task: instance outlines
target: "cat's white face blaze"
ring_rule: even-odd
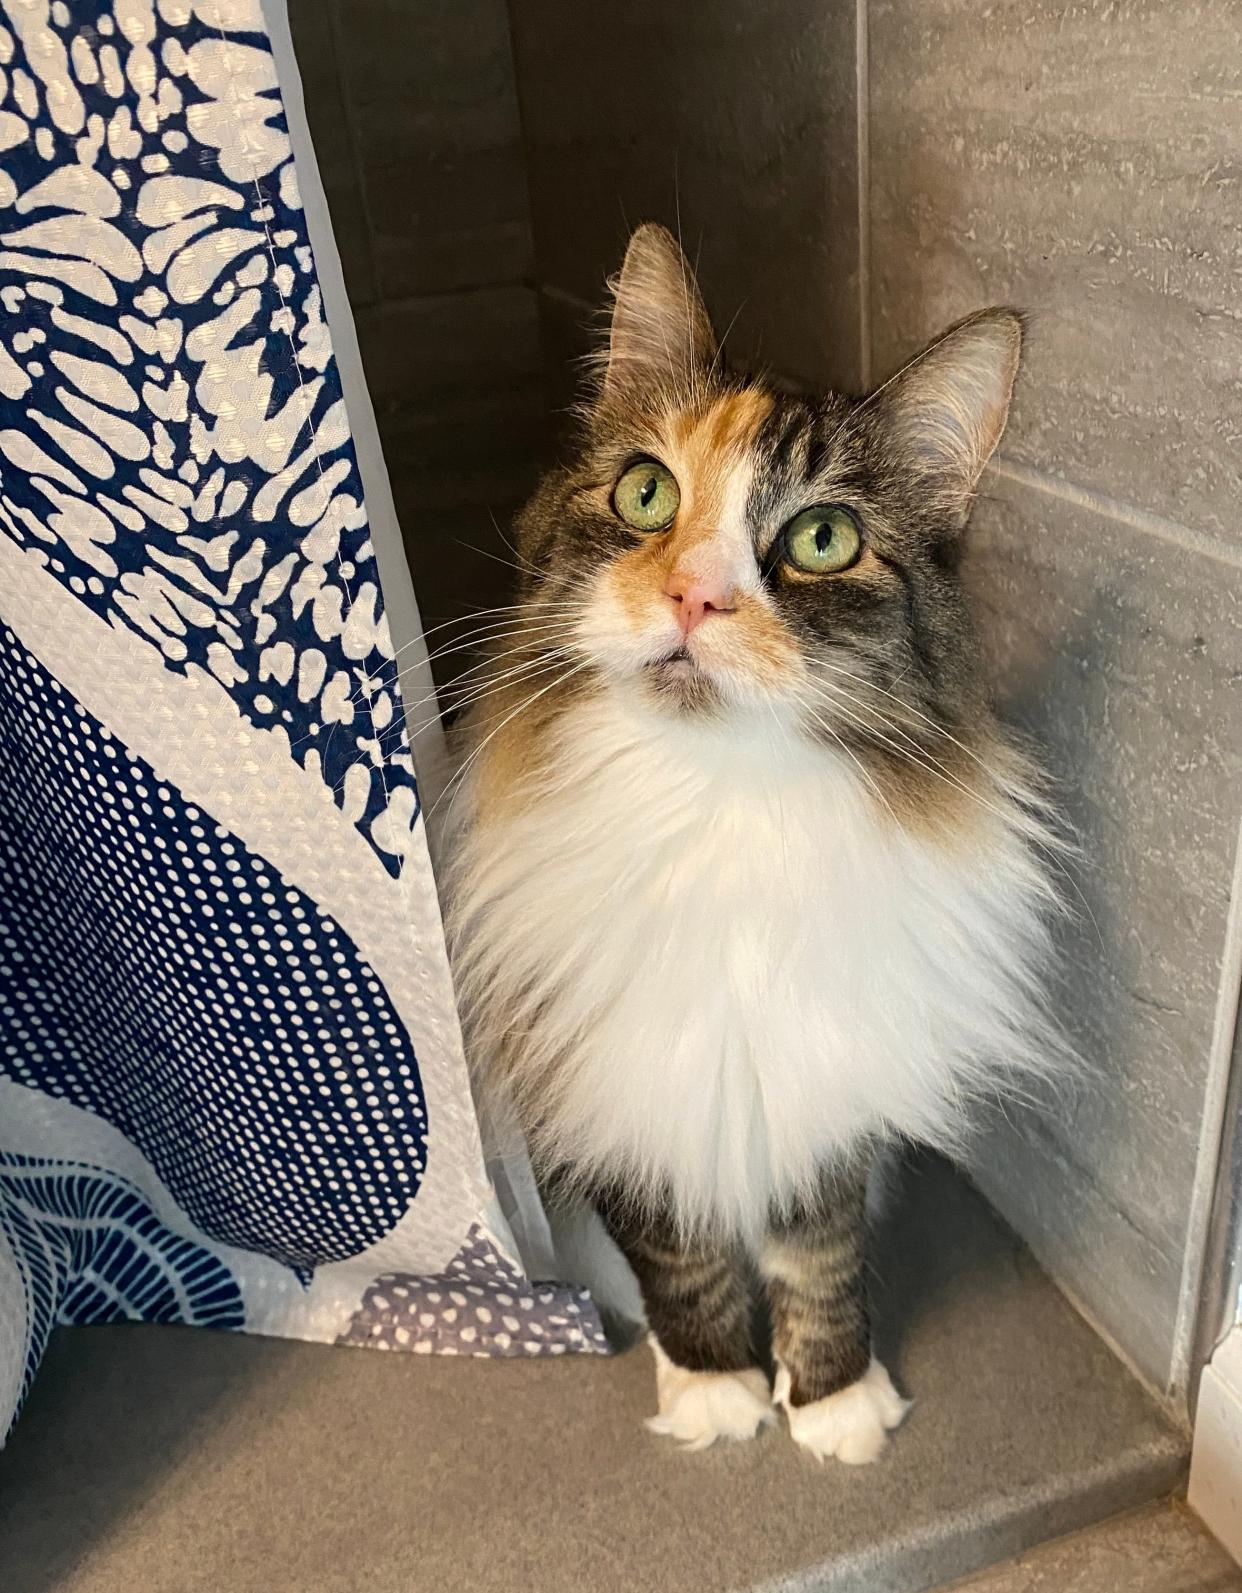
[[[674,520],[668,529],[644,536],[594,573],[583,596],[576,637],[583,652],[607,678],[652,683],[657,695],[679,701],[696,680],[712,688],[715,699],[734,704],[796,704],[806,673],[806,664],[761,575],[760,556],[748,506],[756,469],[755,440],[772,404],[762,392],[745,391],[722,397],[699,412],[673,413],[657,421],[644,439],[647,451],[673,475],[680,496]]]

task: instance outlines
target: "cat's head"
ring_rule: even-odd
[[[1021,319],[1005,308],[981,312],[947,332],[868,399],[792,396],[759,379],[727,373],[696,283],[679,246],[664,229],[647,224],[636,231],[617,280],[609,337],[575,460],[549,478],[520,522],[523,557],[536,571],[526,593],[597,679],[639,693],[663,712],[717,717],[757,710],[820,736],[875,745],[918,724],[918,715],[964,724],[985,698],[958,571],[962,533],[980,475],[1003,430],[1020,353]]]

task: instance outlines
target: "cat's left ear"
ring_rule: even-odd
[[[638,227],[630,240],[620,273],[612,282],[614,301],[602,390],[604,399],[648,400],[663,393],[690,391],[715,358],[718,345],[692,269],[678,243],[664,227],[648,222]]]
[[[885,423],[886,443],[950,518],[964,524],[978,480],[1004,431],[1021,352],[1023,325],[1021,316],[1012,309],[992,309],[975,314],[942,335],[880,391],[877,404]]]

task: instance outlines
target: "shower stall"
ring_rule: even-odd
[[[1013,304],[1030,317],[1026,356],[1007,433],[983,480],[968,535],[967,568],[1001,705],[1044,746],[1076,835],[1058,1009],[1087,1069],[1070,1097],[995,1113],[960,1166],[913,1157],[884,1219],[876,1268],[878,1336],[917,1405],[884,1465],[866,1474],[818,1473],[769,1441],[681,1457],[641,1432],[651,1374],[646,1356],[552,1354],[483,1361],[441,1321],[420,1345],[416,1323],[470,1283],[521,1295],[567,1330],[562,1349],[603,1348],[586,1301],[533,1290],[555,1266],[529,1188],[501,1188],[496,1230],[531,1271],[498,1277],[482,1206],[469,1240],[405,1321],[377,1274],[341,1343],[448,1353],[360,1355],[233,1335],[106,1327],[57,1334],[4,1461],[3,1534],[63,1587],[207,1585],[311,1587],[582,1587],[928,1589],[1179,1486],[1186,1475],[1201,1379],[1205,1404],[1192,1500],[1223,1539],[1242,1511],[1229,1445],[1242,1446],[1238,1000],[1242,974],[1242,466],[1238,76],[1242,19],[1229,0],[1162,6],[917,0],[711,0],[588,7],[550,0],[262,0],[376,549],[424,798],[441,755],[431,678],[447,710],[471,654],[469,616],[505,602],[515,570],[507,523],[567,438],[583,359],[599,337],[606,282],[638,221],[665,222],[691,257],[730,359],[795,387],[869,391],[950,322],[984,305]],[[39,1491],[64,1454],[76,1506],[50,1533]],[[227,31],[250,0],[159,1]],[[418,936],[439,935],[429,894]]]

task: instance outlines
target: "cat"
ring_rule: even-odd
[[[657,1367],[657,1430],[694,1447],[755,1434],[783,1407],[792,1437],[816,1456],[871,1462],[908,1408],[872,1351],[865,1281],[867,1175],[879,1148],[907,1138],[952,1147],[974,1098],[1047,1063],[1056,1048],[1042,993],[1056,899],[1044,855],[1051,833],[1038,770],[995,721],[958,567],[975,485],[1004,428],[1023,334],[1015,311],[990,309],[957,324],[867,399],[798,397],[725,367],[699,289],[675,239],[648,223],[629,242],[575,457],[547,475],[516,522],[519,602],[491,623],[490,660],[475,677],[450,828],[445,898],[454,975],[478,1085],[516,1111],[544,1186],[588,1197],[638,1278]],[[765,1295],[777,1378],[770,1389],[751,1331],[757,1290]]]

